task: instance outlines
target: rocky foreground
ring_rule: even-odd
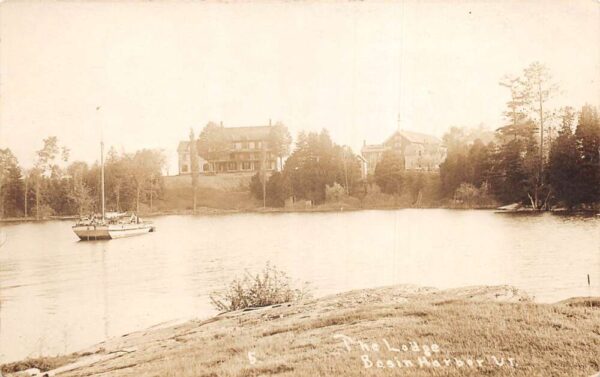
[[[600,299],[578,299],[555,304],[536,304],[521,292],[511,287],[474,287],[446,290],[406,286],[395,286],[376,289],[355,291],[307,301],[223,314],[207,320],[198,320],[168,327],[158,327],[112,339],[83,352],[57,358],[48,358],[4,365],[2,369],[5,376],[32,375],[37,371],[31,368],[27,373],[19,370],[36,367],[43,370],[39,375],[72,376],[336,376],[566,376],[592,376],[600,371]]]

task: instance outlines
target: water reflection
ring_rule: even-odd
[[[76,350],[107,338],[169,320],[214,314],[207,297],[210,292],[223,286],[246,269],[258,270],[269,260],[300,281],[310,281],[320,295],[358,288],[405,283],[441,287],[487,284],[513,284],[526,290],[542,301],[555,301],[577,295],[600,295],[600,218],[543,214],[536,216],[497,214],[486,211],[403,210],[342,213],[282,214],[246,214],[208,217],[174,216],[155,218],[159,231],[145,236],[112,241],[79,242],[71,231],[69,222],[52,222],[3,226],[9,240],[0,252],[0,360],[13,360],[31,355],[61,353]],[[587,286],[587,273],[591,274],[592,286]]]

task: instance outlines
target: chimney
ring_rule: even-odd
[[[223,127],[223,121],[220,121],[220,126]]]
[[[269,124],[270,128],[272,125],[272,121],[273,120],[269,119]]]

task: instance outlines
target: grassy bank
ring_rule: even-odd
[[[360,290],[308,301],[224,314],[202,321],[198,320],[175,326],[150,329],[114,339],[85,351],[84,356],[76,356],[77,364],[67,364],[57,371],[57,376],[257,376],[261,375],[294,376],[525,376],[590,376],[600,370],[600,314],[599,301],[575,300],[550,305],[533,303],[519,291],[511,287],[469,288],[442,291],[414,287],[401,286],[367,290]]]

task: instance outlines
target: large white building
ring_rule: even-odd
[[[251,172],[260,171],[262,162],[264,162],[266,171],[272,171],[276,169],[276,161],[277,157],[273,152],[268,142],[272,126],[234,127],[226,127],[220,126],[222,130],[225,145],[216,153],[211,154],[211,156],[202,156],[199,147],[197,147],[199,164],[198,168],[201,173],[228,173]],[[181,141],[177,147],[178,156],[179,174],[191,174],[190,145],[190,141]]]

